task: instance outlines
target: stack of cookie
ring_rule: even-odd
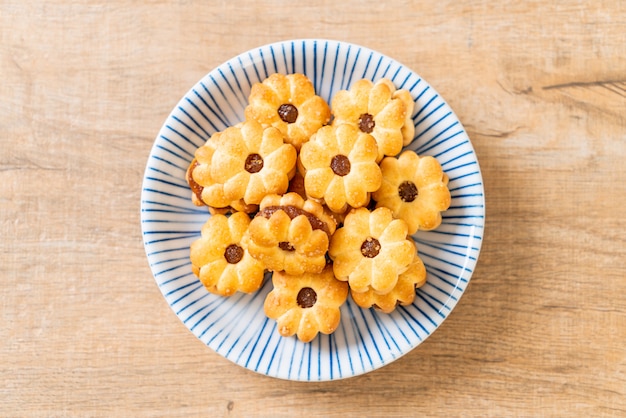
[[[390,313],[399,305],[413,303],[416,288],[426,283],[426,271],[411,237],[418,229],[434,229],[441,223],[441,212],[449,208],[450,198],[446,176],[435,158],[401,150],[413,140],[414,128],[411,118],[414,103],[408,91],[396,88],[390,80],[382,79],[375,83],[364,79],[335,95],[330,106],[316,93],[310,80],[302,74],[273,74],[262,82],[253,84],[245,112],[245,121],[215,134],[197,150],[186,174],[194,204],[207,206],[212,215],[203,227],[201,237],[191,245],[192,269],[209,291],[227,297],[237,292],[254,292],[262,286],[265,271],[271,271],[273,288],[266,298],[264,307],[267,317],[277,320],[279,334],[286,336],[297,335],[301,341],[310,341],[319,333],[333,333],[340,321],[340,307],[350,295],[357,305]]]

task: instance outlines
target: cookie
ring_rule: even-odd
[[[272,127],[264,128],[256,121],[247,121],[236,126],[230,127],[212,136],[206,144],[197,149],[187,177],[191,187],[198,199],[208,205],[217,208],[241,205],[258,205],[266,194],[282,194],[288,189],[290,177],[295,173],[297,153],[293,146],[284,142],[284,138],[278,129]]]
[[[388,208],[380,207],[371,212],[366,208],[353,209],[345,218],[343,226],[336,231],[331,240],[328,254],[333,261],[333,268],[335,276],[340,280],[349,282],[350,288],[360,293],[372,290],[377,293],[382,294],[390,292],[396,285],[399,276],[407,270],[413,261],[416,250],[414,242],[407,235],[408,228],[405,221],[393,218],[392,213]]]
[[[229,296],[238,291],[249,293],[258,290],[263,283],[264,273],[264,267],[262,263],[251,256],[242,240],[250,223],[250,219],[248,215],[242,212],[236,212],[229,217],[219,214],[211,216],[203,226],[201,232],[201,237],[192,243],[190,250],[190,257],[193,272],[200,280],[209,292],[223,296]]]
[[[311,342],[319,333],[330,334],[334,332],[338,326],[341,318],[340,307],[347,299],[349,285],[334,278],[332,267],[328,266],[320,273],[308,273],[293,276],[282,272],[274,272],[272,279],[273,289],[267,296],[264,303],[264,310],[267,317],[276,320],[278,332],[285,337],[296,335],[303,342]]]
[[[341,90],[332,98],[331,107],[334,116],[333,125],[346,124],[351,124],[363,132],[370,134],[375,138],[378,145],[378,162],[385,156],[394,156],[401,152],[402,147],[412,141],[414,134],[414,126],[411,119],[414,103],[408,91],[404,90],[397,90],[394,84],[388,79],[381,79],[375,83],[365,78],[353,83],[349,90]]]
[[[380,164],[383,177],[382,186],[372,195],[378,207],[386,207],[390,209],[395,217],[402,219],[407,223],[409,234],[414,234],[418,229],[431,230],[439,226],[442,220],[441,212],[447,210],[451,202],[451,196],[448,187],[448,177],[444,174],[440,164],[434,157],[428,156],[419,157],[414,151],[404,151],[398,158],[392,157],[386,157]]]
[[[294,177],[290,181],[289,186],[287,191],[296,193],[300,195],[304,199],[308,198],[307,197],[304,182],[304,177],[299,170],[295,172]]]
[[[413,141],[415,134],[415,127],[413,123],[412,116],[413,111],[415,106],[415,103],[409,91],[402,89],[397,89],[393,94],[393,98],[401,100],[405,104],[406,108],[405,120],[403,125],[401,129],[403,140],[403,146],[407,146]]]
[[[220,214],[226,215],[232,213],[238,212],[242,212],[250,214],[256,213],[258,210],[258,205],[246,205],[242,198],[238,201],[231,202],[230,206],[223,208],[217,208],[208,206],[208,210],[211,215]],[[197,198],[193,194],[192,200],[195,202]]]
[[[197,149],[193,159],[189,165],[186,172],[186,180],[192,192],[192,202],[197,206],[201,206],[206,205],[210,208],[217,209],[213,212],[222,212],[227,213],[231,202],[224,196],[223,189],[223,185],[217,184],[213,179],[210,172],[211,163],[215,148],[213,142],[207,141],[207,143]],[[221,133],[217,133],[214,135],[221,135]]]
[[[311,135],[330,120],[330,109],[326,101],[316,94],[312,83],[304,74],[272,74],[262,82],[253,84],[249,98],[249,103],[246,107],[244,112],[247,120],[255,120],[265,126],[272,126],[279,129],[285,135],[285,140],[299,150],[302,144],[308,141]]]
[[[414,302],[416,288],[423,286],[426,281],[426,270],[422,261],[415,252],[413,263],[411,263],[406,271],[398,276],[398,281],[390,292],[383,294],[379,294],[371,289],[361,293],[351,290],[351,296],[357,305],[363,308],[369,308],[373,307],[385,313],[390,313],[394,311],[398,305],[407,306]]]
[[[288,193],[282,196],[276,195],[268,195],[262,201],[259,207],[259,211],[251,222],[245,239],[250,253],[253,257],[262,262],[269,271],[283,271],[291,275],[298,275],[307,272],[319,273],[326,264],[326,255],[330,239],[336,228],[336,224],[333,218],[328,215],[320,204],[311,200],[306,200],[296,193]]]
[[[361,132],[354,125],[345,125],[327,126],[323,127],[312,136],[310,141],[304,144],[301,149],[299,158],[304,170],[304,182],[307,195],[314,199],[321,199],[333,212],[342,213],[350,206],[356,208],[367,205],[370,199],[370,193],[378,189],[381,185],[382,175],[376,160],[378,155],[378,150],[375,139],[369,134]]]

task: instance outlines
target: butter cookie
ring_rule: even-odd
[[[414,134],[414,127],[411,117],[414,104],[409,92],[405,90],[398,90],[390,80],[382,78],[375,83],[366,79],[362,79],[356,82],[347,90],[341,90],[334,96],[331,102],[331,108],[334,116],[333,125],[349,123],[363,132],[370,134],[375,138],[378,145],[378,154],[377,161],[381,161],[384,156],[397,155],[403,147],[412,141]]]
[[[343,213],[349,206],[356,208],[368,205],[370,198],[370,194],[381,186],[382,176],[380,168],[376,161],[378,151],[375,139],[371,135],[359,131],[355,126],[347,125],[329,126],[323,127],[312,136],[310,141],[303,145],[299,157],[304,170],[304,184],[307,195],[314,199],[322,199],[332,212]]]
[[[351,290],[351,296],[357,305],[363,308],[369,308],[373,307],[385,313],[390,313],[395,310],[398,305],[404,306],[409,305],[414,301],[416,288],[421,287],[426,281],[426,270],[422,261],[416,253],[414,256],[414,261],[411,263],[406,271],[398,276],[398,281],[391,291],[384,294],[380,294],[371,289],[361,293]]]
[[[390,292],[396,285],[399,275],[407,271],[414,260],[416,249],[414,242],[407,235],[408,228],[405,221],[393,218],[392,213],[388,208],[380,207],[371,212],[366,208],[354,209],[346,215],[343,226],[336,231],[331,240],[328,254],[333,261],[333,268],[335,276],[340,280],[349,282],[350,288],[360,293],[372,290],[377,293],[382,294]]]
[[[294,276],[281,272],[274,272],[272,279],[273,289],[267,296],[264,303],[264,310],[267,317],[276,320],[278,331],[284,337],[297,335],[298,339],[304,342],[311,342],[319,333],[330,334],[334,332],[338,326],[341,318],[340,307],[347,299],[348,291],[348,284],[337,280],[333,275],[332,267],[328,266],[321,273],[306,273]]]
[[[311,135],[330,120],[330,109],[326,101],[316,94],[312,83],[305,75],[296,73],[287,75],[279,74],[273,74],[261,82],[253,84],[249,98],[249,102],[244,111],[247,120],[256,120],[264,126],[272,126],[279,129],[285,135],[285,140],[299,150],[302,144],[308,141]]]
[[[226,129],[213,135],[206,144],[197,149],[187,177],[196,198],[210,206],[217,208],[242,205],[258,205],[265,195],[285,192],[289,185],[290,176],[294,175],[297,155],[295,148],[291,145],[286,143],[280,131],[272,127],[264,128],[256,121],[249,121]]]
[[[193,271],[209,292],[223,296],[229,296],[238,291],[249,293],[258,290],[263,283],[264,273],[264,267],[262,263],[251,256],[242,240],[250,223],[250,219],[248,215],[242,212],[236,212],[229,217],[219,214],[211,216],[203,226],[201,232],[201,237],[192,243],[190,250],[190,258]]]
[[[277,195],[268,195],[260,202],[259,211],[251,222],[245,239],[250,253],[253,257],[262,262],[269,271],[284,271],[288,274],[295,275],[311,272],[318,273],[326,266],[326,254],[328,249],[330,237],[335,232],[336,226],[335,220],[325,212],[321,204],[311,200],[306,200],[296,193],[292,192],[281,196]]]
[[[441,166],[435,158],[430,156],[419,157],[414,151],[405,151],[398,157],[386,157],[380,164],[383,177],[382,186],[372,194],[377,206],[390,208],[395,217],[402,219],[407,223],[409,234],[414,234],[418,229],[431,230],[439,226],[442,221],[441,212],[447,210],[451,202],[451,196],[448,187],[448,177],[444,174]]]

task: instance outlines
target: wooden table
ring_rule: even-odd
[[[614,0],[550,2],[528,1],[428,2],[424,1],[334,2],[216,2],[28,1],[7,0],[0,3],[0,200],[1,240],[0,416],[394,416],[398,415],[457,416],[626,416],[626,99],[626,3]],[[151,145],[164,119],[182,95],[213,67],[248,49],[279,40],[315,37],[350,41],[382,52],[413,68],[447,100],[469,132],[480,162],[486,190],[486,229],[481,255],[469,288],[447,321],[419,347],[390,365],[360,377],[328,383],[296,383],[260,376],[230,362],[207,348],[184,327],[165,302],[153,280],[143,248],[139,219],[141,180]]]

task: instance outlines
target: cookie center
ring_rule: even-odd
[[[254,154],[249,154],[247,158],[246,157],[245,165],[244,167],[247,172],[252,173],[256,173],[260,171],[263,167],[263,160],[261,156],[259,154],[253,153]]]
[[[372,237],[368,237],[361,245],[361,252],[363,256],[369,258],[373,258],[377,256],[380,252],[381,246],[378,240]]]
[[[368,113],[365,113],[360,115],[359,120],[359,129],[363,132],[367,133],[371,133],[373,130],[375,126],[375,122],[372,115]]]
[[[290,243],[285,241],[281,242],[280,241],[278,245],[281,250],[289,252],[295,251],[295,247]]]
[[[302,308],[309,308],[313,306],[316,302],[317,298],[317,294],[313,289],[308,287],[304,287],[298,292],[297,299],[297,304]]]
[[[418,195],[418,190],[416,186],[413,182],[409,181],[405,181],[399,185],[398,190],[399,195],[402,201],[407,202],[413,202]]]
[[[293,123],[297,120],[298,114],[298,110],[294,105],[290,104],[283,104],[279,106],[277,111],[280,118],[285,122],[289,124]]]
[[[236,244],[231,244],[225,249],[224,256],[229,264],[237,264],[242,259],[244,254],[244,250],[240,246]]]
[[[330,166],[332,170],[336,175],[340,176],[344,176],[350,173],[351,165],[349,158],[345,156],[340,154],[333,157],[331,161]]]

